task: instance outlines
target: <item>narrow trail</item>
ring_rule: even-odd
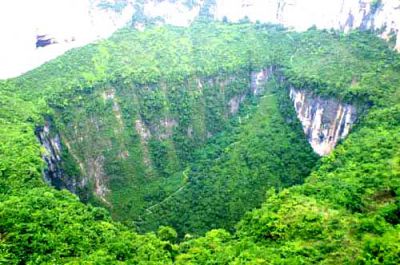
[[[145,215],[148,214],[152,214],[151,209],[152,209],[164,203],[182,191],[189,183],[189,182],[185,184],[178,189],[163,200],[145,209],[146,212]]]
[[[149,207],[144,210],[145,213],[142,215],[146,215],[153,214],[153,213],[151,210],[162,204],[166,202],[178,194],[182,191],[183,191],[185,187],[187,187],[190,183],[189,181],[183,185],[179,188],[164,199],[161,201]],[[266,98],[271,97],[274,95],[270,93],[268,93],[263,95],[259,98]],[[139,216],[140,221],[135,223],[139,223],[143,221],[141,219]],[[217,159],[219,159],[218,157]]]

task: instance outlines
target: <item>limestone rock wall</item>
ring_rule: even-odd
[[[78,190],[85,183],[81,180],[78,180],[80,176],[66,176],[62,164],[62,155],[63,147],[60,135],[57,133],[51,131],[52,125],[50,121],[46,121],[45,126],[36,128],[36,136],[44,150],[42,157],[46,164],[43,174],[43,178],[48,184],[53,186],[59,189],[67,189],[75,194]]]
[[[391,39],[396,49],[400,51],[400,2],[397,0],[326,0],[322,1],[308,0],[216,0],[215,17],[221,21],[224,17],[231,21],[238,21],[246,17],[253,22],[257,21],[282,24],[296,30],[303,31],[314,25],[318,28],[324,29],[328,29],[332,28],[342,30],[346,32],[353,29],[372,29],[380,31],[380,36],[388,40]]]
[[[353,124],[357,118],[357,111],[355,107],[351,105],[342,103],[333,99],[325,99],[315,95],[308,91],[298,90],[292,87],[290,90],[290,97],[293,101],[297,116],[302,124],[304,132],[310,144],[316,153],[322,156],[329,154],[335,147],[339,140],[344,139],[349,133]]]
[[[49,0],[32,1],[16,0],[5,0],[0,2],[0,24],[8,26],[1,27],[0,32],[1,36],[7,36],[7,41],[0,43],[0,79],[15,77],[29,70],[33,69],[75,47],[81,46],[109,36],[118,29],[127,25],[134,25],[137,29],[144,30],[144,23],[134,24],[135,20],[155,19],[159,24],[170,24],[178,26],[188,26],[200,15],[208,15],[218,20],[227,19],[234,22],[247,17],[252,22],[258,21],[268,23],[279,23],[296,30],[303,31],[314,25],[322,29],[338,29],[346,32],[352,29],[376,29],[381,37],[391,42],[394,48],[400,51],[400,2],[396,0],[325,0],[321,1],[311,0],[199,0],[195,1],[177,0],[147,0],[143,1],[133,0],[61,0],[57,1]],[[38,36],[50,41],[50,45],[43,47],[37,47]],[[21,23],[21,18],[26,19],[30,23]]]

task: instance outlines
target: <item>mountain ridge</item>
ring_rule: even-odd
[[[2,43],[0,57],[3,64],[0,78],[4,79],[14,77],[33,69],[73,48],[82,46],[108,37],[117,30],[125,26],[133,27],[141,31],[149,24],[182,26],[187,27],[197,19],[202,18],[213,19],[219,21],[226,20],[232,22],[237,22],[244,19],[254,22],[258,21],[264,23],[281,24],[289,28],[300,31],[304,31],[311,27],[315,26],[320,29],[334,29],[346,32],[357,29],[374,31],[378,35],[389,42],[394,49],[400,50],[400,11],[398,1],[394,0],[309,1],[279,0],[262,1],[258,0],[190,0],[160,1],[106,0],[68,1],[62,2],[63,10],[59,7],[51,14],[46,13],[46,7],[52,1],[43,0],[32,7],[36,16],[32,16],[30,28],[25,28],[16,21],[16,17],[9,18],[10,9],[20,13],[18,6],[24,5],[16,3],[10,6],[4,1],[4,20],[9,19],[1,23],[9,25],[0,34],[7,36],[11,41]],[[34,48],[38,35],[43,35],[55,44],[40,48]],[[45,17],[53,18],[52,22],[46,21]],[[80,23],[68,21],[72,17]],[[12,26],[17,27],[13,31]]]

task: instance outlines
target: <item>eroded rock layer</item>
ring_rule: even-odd
[[[298,117],[302,124],[304,132],[306,135],[310,144],[316,153],[322,156],[329,154],[335,147],[339,140],[344,139],[349,133],[352,126],[357,118],[357,112],[354,106],[342,103],[333,99],[325,99],[315,95],[308,91],[302,90],[298,90],[292,87],[290,90],[290,96],[294,103],[294,106]]]

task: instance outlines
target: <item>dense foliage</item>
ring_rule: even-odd
[[[274,51],[280,46],[273,44],[284,34],[279,27],[271,26],[232,25],[228,27],[221,24],[199,23],[188,29],[174,28],[153,28],[143,32],[123,30],[102,43],[85,47],[47,64],[15,80],[15,85],[26,100],[41,98],[49,103],[51,110],[46,110],[55,133],[59,132],[64,146],[63,168],[67,187],[76,182],[85,184],[76,188],[82,200],[109,207],[114,218],[129,222],[140,219],[147,209],[170,197],[190,180],[190,193],[203,184],[193,184],[199,177],[190,172],[203,153],[214,153],[202,148],[211,137],[235,127],[227,128],[238,110],[232,111],[232,105],[243,105],[255,99],[249,82],[253,72],[273,63]],[[253,177],[258,190],[253,202],[241,206],[231,214],[230,226],[238,220],[244,211],[260,204],[263,199],[265,187],[274,186],[278,188],[301,182],[310,169],[312,159],[297,171],[296,166],[286,170],[282,158],[272,160],[273,155],[261,155],[263,148],[250,139],[240,152],[259,153],[259,157],[270,163],[269,167],[280,173],[268,179],[261,173],[255,173]],[[300,126],[290,128],[281,118],[271,134],[282,139],[281,131],[296,130],[293,137],[305,156],[313,154],[303,138]],[[246,193],[236,186],[230,199],[232,204]],[[304,155],[293,152],[291,156],[287,155],[286,163],[293,163],[289,159],[296,160]],[[217,147],[222,150],[228,142],[227,136],[220,136],[221,140]],[[158,225],[158,220],[138,226],[141,228]],[[243,109],[241,118],[246,117],[251,113]],[[263,160],[253,162],[252,167],[257,167]],[[193,226],[180,231],[194,232]],[[296,175],[296,182],[291,181],[289,175]],[[76,167],[65,161],[75,161]],[[210,226],[203,226],[201,230],[205,231]],[[221,216],[218,226],[225,217]],[[22,93],[29,88],[30,93]],[[236,181],[232,177],[230,185]],[[199,211],[198,217],[205,215]],[[65,64],[71,61],[76,65]]]
[[[73,51],[21,77],[0,83],[0,263],[11,264],[171,264],[313,264],[317,263],[400,264],[400,122],[400,58],[381,40],[370,34],[355,32],[347,35],[337,32],[310,30],[304,33],[288,32],[278,27],[245,24],[229,25],[198,22],[188,29],[157,27],[142,32],[123,30],[108,40]],[[109,209],[118,217],[140,216],[134,224],[141,229],[155,229],[159,224],[175,226],[179,232],[201,233],[210,228],[227,228],[232,231],[212,230],[194,239],[189,234],[177,245],[177,233],[171,228],[162,225],[157,232],[138,236],[130,222],[127,226],[112,221],[106,210],[81,203],[75,195],[47,187],[42,178],[43,163],[41,157],[44,151],[35,138],[34,132],[50,116],[66,144],[70,144],[72,153],[65,154],[74,163],[102,157],[115,163],[107,163],[105,170],[110,177],[111,192],[106,199],[114,203],[120,201],[122,206]],[[350,136],[340,144],[333,153],[317,162],[306,144],[285,93],[285,87],[290,85],[356,104],[363,114]],[[237,116],[229,114],[229,99],[249,92],[243,86],[250,73],[271,65],[278,66],[285,78],[284,83],[270,82],[261,98],[248,97]],[[152,134],[144,149],[142,139],[135,129],[137,119],[147,125]],[[152,129],[168,118],[180,122],[172,132]],[[238,77],[221,93],[221,84],[233,76]],[[262,206],[246,214],[233,230],[232,225],[246,212],[262,202]],[[65,168],[67,174],[75,175],[80,166]],[[71,143],[71,139],[88,136],[89,140]],[[202,94],[198,92],[198,79],[205,85]],[[193,139],[186,132],[191,124]],[[146,154],[152,163],[146,165]],[[143,192],[137,196],[131,196],[136,191]]]
[[[305,176],[309,174],[316,158],[304,137],[299,122],[294,119],[295,115],[286,90],[272,81],[268,84],[267,93],[254,103],[256,108],[254,112],[243,110],[248,116],[239,116],[228,129],[216,137],[194,155],[194,161],[184,173],[188,178],[188,182],[171,197],[150,207],[144,215],[140,216],[139,227],[150,227],[151,231],[161,224],[174,225],[182,235],[186,233],[195,234],[203,233],[212,228],[221,228],[232,229],[234,225],[242,216],[245,212],[261,204],[264,199],[266,187],[273,187],[277,189],[302,183]]]

